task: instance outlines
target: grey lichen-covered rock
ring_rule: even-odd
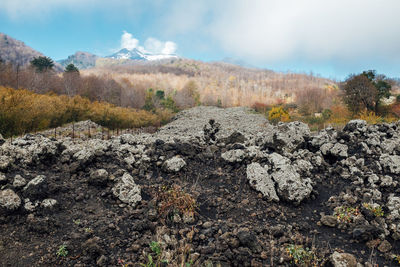
[[[400,156],[398,155],[392,155],[384,154],[380,156],[379,160],[382,167],[384,168],[389,172],[395,174],[400,174]]]
[[[166,171],[171,172],[179,172],[185,165],[186,167],[186,163],[181,157],[177,156],[175,156],[171,158],[167,160],[166,160],[163,166]]]
[[[39,134],[36,135],[28,134],[23,137],[15,139],[12,143],[6,143],[0,146],[0,163],[0,169],[6,168],[12,163],[16,161],[19,163],[19,166],[26,166],[39,163],[45,160],[58,154],[60,147],[60,141],[53,141]],[[4,165],[9,165],[5,167]]]
[[[57,200],[49,198],[50,199],[44,199],[41,204],[41,207],[45,209],[52,209],[58,204]]]
[[[348,157],[348,146],[344,144],[338,143],[324,143],[320,148],[321,151],[323,155],[332,155],[332,156],[345,158]]]
[[[19,188],[24,187],[27,183],[26,179],[25,179],[20,175],[17,174],[14,178],[13,183],[13,187],[15,188]]]
[[[397,197],[393,194],[392,194],[388,197],[387,206],[387,207],[390,213],[389,214],[389,215],[392,220],[399,219],[400,219],[400,197]]]
[[[24,190],[24,195],[29,198],[34,200],[38,198],[43,198],[47,195],[48,187],[46,179],[47,178],[43,175],[38,175],[37,177],[32,180],[24,187],[23,192]]]
[[[396,151],[400,151],[400,139],[398,138],[392,138],[390,139],[386,139],[381,142],[380,145],[381,148],[383,153],[392,154]]]
[[[279,198],[275,190],[275,184],[271,177],[268,173],[268,170],[260,165],[259,163],[252,163],[247,166],[246,174],[247,172],[247,177],[251,186],[258,191],[260,191],[263,195],[268,201],[279,201]]]
[[[344,144],[338,143],[336,143],[332,148],[330,151],[331,154],[338,157],[344,157],[342,158],[348,157],[348,152],[347,154],[348,148],[348,146]]]
[[[394,185],[394,186],[397,185],[397,181],[394,182],[392,177],[388,175],[387,175],[380,177],[380,182],[381,180],[380,186],[385,187],[391,186]]]
[[[294,151],[303,144],[310,135],[310,131],[308,125],[301,122],[296,121],[296,122],[285,123],[281,123],[273,129],[272,133],[265,136],[263,142],[264,142],[263,146],[267,147],[272,148],[277,151],[290,153]]]
[[[291,163],[289,159],[280,155],[276,153],[272,153],[269,158],[269,160],[273,166],[273,171],[271,174],[272,179],[276,182],[276,189],[279,197],[291,202],[298,204],[310,195],[313,189],[311,179],[307,178],[302,178],[295,168]]]
[[[261,151],[260,147],[256,146],[250,146],[246,148],[246,153],[249,158],[252,159],[258,160],[267,158],[268,155],[269,154],[264,151]]]
[[[127,173],[125,173],[118,181],[114,186],[112,189],[112,191],[115,197],[119,198],[121,201],[134,207],[137,203],[141,201],[141,190],[139,186],[135,184],[133,177]]]
[[[354,255],[347,253],[343,253],[335,252],[330,256],[330,260],[333,266],[336,267],[356,267],[357,265],[357,261]]]
[[[7,211],[11,211],[15,210],[19,208],[21,204],[21,200],[19,196],[12,190],[11,189],[8,189],[0,191],[0,206],[1,208],[6,210]]]
[[[292,202],[299,203],[303,200],[309,196],[313,188],[310,179],[301,179],[300,175],[292,168],[288,166],[288,168],[277,171],[272,174],[272,179],[276,182],[278,195],[284,199]]]
[[[29,198],[28,198],[24,200],[25,204],[24,205],[24,209],[29,212],[34,212],[37,207],[39,203],[37,202],[39,201],[35,201],[34,203],[31,202]]]
[[[86,142],[76,144],[69,140],[66,140],[63,144],[67,149],[64,150],[61,155],[61,162],[65,163],[71,161],[76,163],[81,166],[83,166],[95,158],[95,157],[104,155],[106,151],[110,150],[111,143],[108,141],[99,140],[95,139],[91,139]]]
[[[227,108],[222,108],[207,106],[200,106],[185,110],[179,113],[175,116],[173,121],[162,127],[154,135],[155,138],[169,142],[169,140],[179,139],[181,141],[187,141],[192,142],[198,140],[199,137],[201,142],[208,143],[204,139],[211,139],[215,137],[215,141],[220,141],[224,142],[234,141],[229,137],[236,132],[240,132],[246,139],[253,136],[258,133],[269,132],[272,127],[267,120],[262,114],[254,114],[250,108],[241,107]],[[214,120],[214,126],[209,129],[210,125],[210,120]],[[205,125],[208,128],[205,134],[204,129]]]
[[[11,164],[13,161],[13,159],[11,157],[3,155],[2,157],[0,154],[0,170],[7,170],[7,169]]]
[[[242,162],[245,157],[245,153],[243,150],[239,149],[233,149],[235,150],[230,150],[226,152],[221,154],[221,156],[224,160],[232,163],[237,162]]]
[[[331,227],[335,227],[337,224],[337,218],[334,216],[329,215],[325,215],[321,217],[321,223],[326,226]]]
[[[109,175],[109,173],[104,169],[97,169],[99,170],[92,171],[90,174],[89,180],[89,184],[96,185],[106,185],[108,181]]]
[[[310,142],[312,146],[317,147],[319,147],[323,145],[324,144],[332,142],[336,139],[337,136],[337,132],[331,127],[327,127],[329,128],[324,129],[319,132],[314,136],[312,138],[311,142]]]
[[[345,126],[343,130],[343,131],[350,132],[365,132],[367,128],[367,124],[366,121],[362,120],[350,120]]]

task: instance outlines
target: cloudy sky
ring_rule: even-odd
[[[62,59],[78,50],[92,52],[102,56],[109,55],[122,47],[141,49],[157,53],[176,53],[180,56],[208,61],[229,58],[247,63],[248,65],[280,71],[312,72],[327,77],[342,79],[349,74],[372,68],[393,77],[400,77],[400,0],[187,0],[6,0],[0,0],[0,32],[4,32],[55,59]]]

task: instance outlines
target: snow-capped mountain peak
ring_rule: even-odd
[[[178,58],[178,56],[173,54],[154,54],[144,50],[140,50],[136,48],[131,49],[123,48],[122,49],[115,53],[109,56],[106,58],[121,59],[139,60],[148,61],[161,60],[171,58]]]

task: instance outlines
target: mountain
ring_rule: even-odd
[[[17,40],[3,33],[0,33],[0,59],[4,60],[5,62],[9,62],[15,65],[23,66],[29,64],[31,60],[35,57],[44,56],[43,54],[26,45],[24,42]],[[54,62],[55,66],[55,70],[60,71],[63,69],[57,62]]]
[[[107,58],[118,59],[127,59],[131,60],[148,61],[153,61],[167,59],[174,58],[178,58],[178,56],[173,54],[154,54],[147,51],[141,51],[135,48],[130,50],[126,48],[124,48],[109,56],[107,56]]]
[[[70,56],[69,55],[67,59],[57,61],[65,68],[65,67],[70,64],[74,64],[78,69],[86,69],[90,68],[95,67],[96,63],[96,61],[99,57],[98,56],[91,53],[79,51],[74,54]]]

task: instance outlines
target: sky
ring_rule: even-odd
[[[250,66],[278,71],[313,73],[324,77],[343,80],[350,74],[372,69],[391,77],[400,77],[400,0],[112,0],[0,0],[0,31],[26,43],[33,48],[56,60],[63,59],[78,51],[86,51],[105,57],[123,48],[134,48],[162,54],[175,53],[183,57],[206,61],[218,61],[228,58],[245,63]]]

